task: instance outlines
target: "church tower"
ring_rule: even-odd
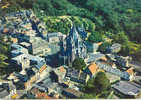
[[[83,41],[85,40],[82,40],[78,31],[74,25],[72,26],[74,27],[72,27],[70,32],[68,36],[66,37],[66,41],[64,42],[65,44],[66,42],[65,47],[63,43],[63,48],[65,48],[61,51],[64,51],[65,56],[64,57],[66,58],[65,62],[66,60],[65,64],[68,64],[70,67],[73,61],[74,61],[76,57],[79,57],[84,59],[85,58],[87,53],[87,49]]]
[[[77,49],[79,45],[79,40],[80,38],[75,26],[73,26],[66,40],[66,47],[68,48],[66,48],[68,60],[68,64],[70,65],[74,60],[76,57],[77,52],[78,50]]]

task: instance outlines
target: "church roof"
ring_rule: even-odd
[[[77,31],[75,26],[73,26],[70,32],[69,37],[71,40],[72,41],[76,42],[79,38],[80,40],[79,36],[78,31]]]

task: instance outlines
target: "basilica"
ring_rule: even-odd
[[[64,64],[66,64],[71,65],[75,58],[77,58],[77,57],[85,59],[87,56],[87,48],[84,42],[84,40],[87,36],[87,34],[83,28],[76,28],[74,25],[71,29],[70,33],[68,35],[65,39],[66,40],[62,41],[60,57],[61,58],[64,60]]]

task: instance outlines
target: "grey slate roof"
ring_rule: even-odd
[[[11,48],[15,49],[19,50],[17,49],[22,49],[23,47],[15,43],[14,42],[11,46]]]
[[[0,99],[1,99],[9,95],[9,92],[5,89],[0,88]]]
[[[54,33],[49,33],[47,34],[48,38],[53,37],[58,37],[59,36],[58,32],[52,32]]]
[[[112,87],[125,95],[129,95],[134,96],[138,94],[141,90],[141,87],[139,87],[135,85],[133,85],[137,83],[132,84],[131,82],[121,81],[113,85],[112,86]]]
[[[100,53],[96,53],[96,54],[91,53],[87,55],[90,57],[88,58],[87,63],[93,62],[98,60],[105,56],[105,55]]]
[[[38,48],[43,47],[46,45],[47,45],[49,44],[45,41],[44,41],[38,40],[40,41],[34,41],[32,44],[32,48],[34,49]]]
[[[87,38],[87,33],[84,28],[78,27],[77,29],[79,33],[83,39]]]
[[[112,54],[106,54],[106,56],[110,59],[114,61],[116,61],[116,56]]]
[[[116,75],[126,80],[129,80],[130,74],[129,76],[128,72],[123,72],[118,69],[113,68],[109,65],[103,64],[99,62],[96,62],[97,65],[102,69],[108,72]]]
[[[74,89],[68,88],[65,89],[64,87],[62,94],[70,98],[77,98],[81,97],[83,93]]]
[[[61,93],[61,89],[57,83],[52,83],[51,79],[49,78],[46,79],[34,85],[36,88],[46,90],[46,89],[50,89],[55,91],[59,93]]]
[[[43,60],[39,62],[38,61],[37,65],[34,66],[39,69],[45,64],[47,63]]]
[[[67,69],[66,78],[69,77],[71,81],[77,82],[80,83],[85,83],[86,82],[87,74],[83,72],[82,71],[79,77],[79,75],[80,71],[76,69],[72,68],[69,68]]]
[[[97,43],[92,43],[85,41],[85,44],[89,52],[90,50],[92,53],[92,51],[96,52],[98,50],[99,46]]]
[[[2,83],[0,86],[0,99],[4,98],[9,95],[9,87],[8,83]]]
[[[121,45],[117,43],[114,44],[109,48],[111,52],[119,52],[121,48]]]

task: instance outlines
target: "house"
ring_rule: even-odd
[[[65,70],[64,66],[61,66],[55,70],[55,72],[58,76],[59,79],[58,79],[61,84],[62,80],[65,78],[66,72],[66,68]]]
[[[120,77],[111,73],[106,72],[106,75],[108,79],[109,79],[111,84],[115,83],[116,82],[120,81]]]
[[[111,73],[120,77],[121,78],[126,80],[130,80],[130,74],[129,76],[128,72],[124,71],[123,72],[118,69],[114,68],[112,68],[112,66],[98,61],[94,63],[98,64],[96,65],[99,66],[100,69],[102,69],[107,72]]]
[[[72,98],[70,99],[74,98],[72,99],[79,98],[83,95],[83,93],[74,89],[68,88],[64,88],[62,92],[63,95],[67,98]]]
[[[86,41],[85,44],[87,48],[87,51],[90,53],[96,53],[100,45],[102,45],[102,42],[96,43],[91,43]]]
[[[131,82],[123,81],[121,81],[117,83],[112,85],[112,87],[115,91],[116,94],[121,96],[125,98],[134,98],[138,95],[139,95],[141,90],[141,86],[135,83]]]
[[[21,54],[15,57],[11,58],[11,65],[13,65],[13,67],[17,67],[16,68],[21,70],[29,67],[30,66],[30,62],[28,58],[27,59],[26,54]]]
[[[90,53],[89,52],[88,57],[89,58],[85,59],[86,64],[89,64],[96,61],[101,60],[107,60],[107,59],[104,54],[103,54],[99,52],[95,53],[94,55],[94,53]]]
[[[141,85],[141,79],[140,75],[136,75],[134,80],[132,80],[136,83]]]
[[[112,45],[109,49],[110,52],[113,53],[118,53],[121,49],[121,45],[117,43],[116,43],[112,44]]]
[[[131,57],[127,56],[127,57],[120,56],[116,56],[116,63],[121,66],[124,67],[129,67],[129,61],[131,61]]]
[[[32,85],[34,83],[38,80],[39,80],[40,76],[40,74],[39,70],[33,67],[29,69],[27,69],[26,73],[28,77],[28,80],[24,83],[24,87],[27,89],[29,89]]]
[[[29,54],[20,54],[20,55],[15,57],[11,59],[11,63],[15,65],[17,65],[21,68],[23,69],[28,68],[32,65],[34,65],[34,67],[38,68],[40,71],[41,72],[46,69],[46,63],[44,59],[44,58],[39,57],[37,56],[33,56]]]
[[[14,50],[19,50],[23,48],[23,47],[17,44],[18,43],[14,43],[12,44],[11,45],[11,49]]]
[[[51,52],[50,47],[49,49],[48,42],[44,40],[43,40],[40,38],[33,38],[32,42],[31,43],[31,53],[36,56],[44,56],[49,53]]]
[[[16,87],[12,84],[14,83],[9,82],[11,83],[1,83],[0,86],[0,99],[10,99],[17,94],[16,91]]]
[[[36,64],[38,65],[32,65],[34,66],[38,69],[41,74],[47,67],[46,62],[43,60],[41,60],[41,61]]]
[[[14,38],[18,38],[18,42],[26,42],[30,43],[33,37],[29,36],[25,34],[21,34],[20,33],[22,33],[22,29],[21,32],[17,32],[19,33],[19,34],[12,34],[13,39]]]
[[[135,79],[135,73],[133,68],[132,67],[130,68],[126,71],[130,76],[130,81],[136,80]]]
[[[60,99],[58,98],[52,97],[47,95],[47,93],[37,93],[36,98],[39,99]]]
[[[63,41],[66,36],[59,32],[56,32],[52,33],[48,33],[47,36],[47,41],[50,43],[60,43],[58,42]]]
[[[18,55],[25,53],[23,54],[28,54],[28,50],[26,48],[20,47],[18,48],[17,48],[13,50],[11,50],[11,56],[13,57],[20,56]]]
[[[4,28],[2,32],[4,34],[8,34],[9,32],[9,28]]]
[[[8,84],[7,83],[5,84],[0,84],[0,99],[9,98],[10,98],[9,95],[10,94],[8,88]]]
[[[85,70],[85,72],[91,76],[92,77],[97,73],[99,68],[95,63],[91,63]]]
[[[9,95],[8,91],[3,89],[4,88],[0,88],[0,97],[1,99],[8,98],[9,98],[8,95]]]
[[[106,54],[106,57],[111,61],[116,61],[116,56],[113,54]]]
[[[34,87],[40,90],[41,91],[48,93],[49,95],[56,94],[60,95],[62,91],[61,87],[56,83],[52,82],[50,78],[46,78],[46,79],[40,82],[38,82],[38,83],[33,85],[33,87]]]
[[[29,68],[25,70],[20,71],[22,72],[17,73],[13,73],[13,77],[14,75],[15,77],[14,76],[12,80],[15,82],[17,88],[24,89],[28,89],[26,90],[30,89],[30,88],[34,82],[35,83],[40,77],[39,70],[32,67],[33,68]]]
[[[37,99],[57,99],[54,97],[52,97],[46,94],[48,93],[41,91],[37,88],[33,87],[30,91],[33,96]]]
[[[12,50],[11,52],[11,56],[14,57],[18,56],[24,53],[18,50]]]
[[[13,43],[17,43],[18,41],[18,39],[16,38],[11,37],[12,44]]]
[[[32,84],[38,80],[42,72],[46,70],[47,66],[46,67],[46,63],[44,59],[45,58],[41,58],[37,56],[33,56],[28,54],[29,55],[23,54],[14,58],[12,58],[12,62],[20,66],[21,68],[21,72],[17,73],[13,73],[15,74],[13,75],[17,77],[14,77],[14,81],[18,84],[17,85],[22,87],[28,89],[30,88]]]
[[[29,50],[31,49],[31,44],[26,42],[22,42],[18,44],[22,45],[21,46]]]
[[[18,56],[19,52],[20,53],[23,54],[21,53],[28,54],[28,50],[25,48],[17,44],[14,44],[14,42],[11,46],[12,52],[11,50],[11,54],[13,57]]]
[[[77,83],[81,83],[82,84],[87,83],[87,82],[89,79],[89,75],[79,70],[72,68],[68,68],[67,70],[66,77],[64,78],[69,78],[71,82],[72,81]]]
[[[30,63],[30,61],[26,54],[21,54],[17,56],[12,58],[11,60],[11,64],[13,65],[17,65],[15,66],[18,67],[21,69],[25,69],[25,68],[29,67]]]

